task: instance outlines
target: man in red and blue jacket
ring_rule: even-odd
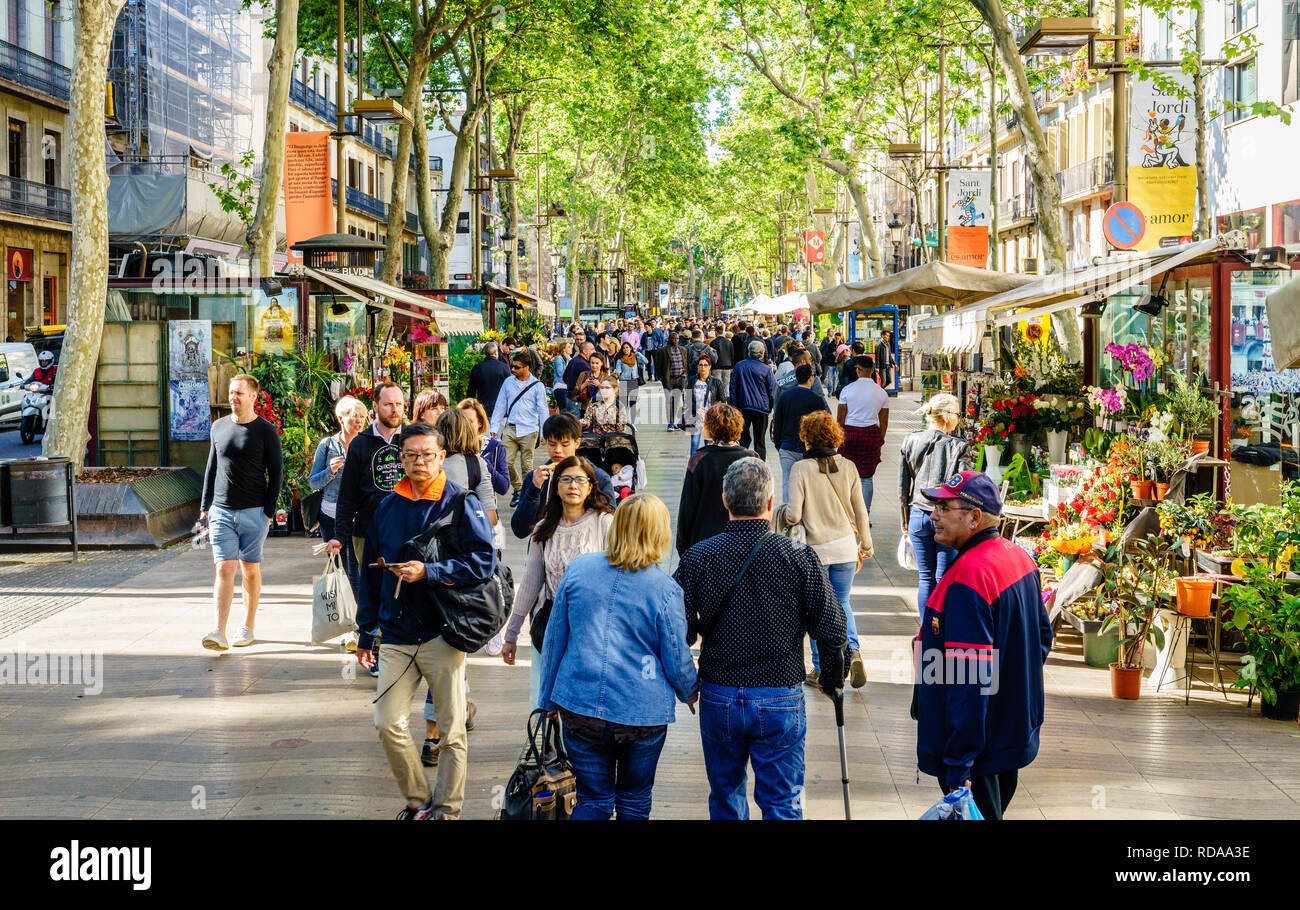
[[[935,541],[956,548],[959,553],[926,603],[916,646],[916,708],[918,769],[937,777],[944,794],[964,786],[971,788],[977,807],[986,819],[1000,819],[1015,792],[1018,770],[1030,764],[1037,755],[1044,710],[1043,666],[1051,649],[1052,635],[1035,564],[1023,550],[997,533],[1002,505],[996,488],[985,473],[966,471],[954,475],[942,486],[921,491],[934,504]]]

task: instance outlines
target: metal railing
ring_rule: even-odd
[[[0,209],[17,214],[71,224],[72,219],[70,190],[6,176],[0,176]]]
[[[381,221],[387,219],[387,204],[380,200],[358,189],[351,187],[346,187],[346,206]],[[331,194],[337,199],[337,179],[331,178]]]
[[[441,172],[443,167],[443,162],[441,156],[430,156],[429,161],[429,166],[431,171]],[[409,168],[414,171],[416,164],[416,158],[412,150],[409,159]]]
[[[306,85],[306,84],[296,79],[292,79],[290,89],[290,100],[298,104],[310,112],[321,118],[334,123],[337,117],[337,105]]]
[[[64,101],[70,99],[70,88],[71,70],[42,56],[0,40],[0,76]]]
[[[1097,191],[1112,183],[1114,178],[1114,161],[1113,152],[1102,156],[1098,156],[1076,165],[1072,166],[1057,174],[1058,189],[1063,200]]]
[[[419,228],[419,221],[417,213],[406,212],[406,228],[418,232]]]
[[[998,208],[999,226],[1021,219],[1034,217],[1037,213],[1036,197],[1032,183],[1026,183],[1023,192],[1003,199],[998,202]]]

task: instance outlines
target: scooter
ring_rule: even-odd
[[[32,444],[38,436],[43,435],[48,424],[49,414],[52,398],[50,384],[33,381],[24,386],[27,393],[23,399],[21,409],[20,437],[23,444]]]

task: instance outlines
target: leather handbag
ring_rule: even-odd
[[[303,526],[307,533],[311,534],[319,528],[322,502],[324,493],[322,489],[310,493],[299,500],[299,508]]]
[[[563,745],[559,721],[542,709],[531,711],[527,726],[528,739],[515,770],[507,783],[499,820],[568,820],[577,804],[576,776]]]

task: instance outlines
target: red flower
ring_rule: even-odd
[[[1006,430],[1000,430],[998,435],[1002,438],[1006,438],[1008,435],[1008,431]]]

